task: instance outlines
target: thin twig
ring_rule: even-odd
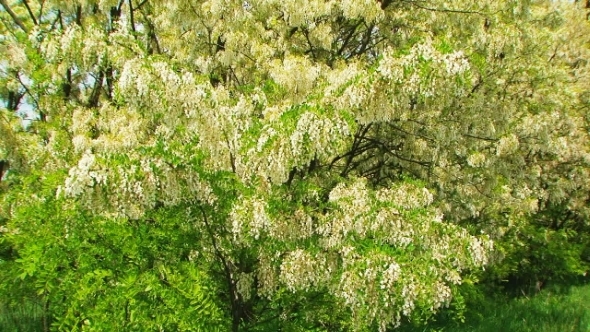
[[[29,14],[35,25],[38,25],[38,23],[33,13],[32,12],[28,3],[27,0],[23,0],[23,2]]]
[[[132,0],[128,0],[129,9],[130,13],[130,19],[131,29],[135,37],[136,39],[137,37],[135,33],[136,31],[135,27],[134,14],[134,10],[132,2]]]

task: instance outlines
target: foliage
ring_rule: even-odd
[[[568,220],[572,215],[566,211],[562,211],[565,215],[553,217],[548,225],[546,218],[540,214],[529,217],[533,220],[525,220],[522,225],[509,231],[498,245],[498,250],[504,257],[502,263],[493,267],[489,277],[505,281],[500,283],[505,289],[519,294],[536,292],[547,285],[556,284],[569,284],[588,274],[588,264],[590,260],[587,254],[590,232],[586,222]]]
[[[465,309],[460,285],[530,275],[537,279],[567,277],[587,270],[588,210],[590,148],[588,128],[589,28],[585,10],[577,3],[550,1],[428,1],[320,0],[184,1],[83,0],[77,1],[2,1],[0,47],[7,56],[1,67],[0,159],[11,166],[1,182],[1,244],[8,254],[2,291],[11,292],[6,283],[24,281],[42,300],[55,330],[317,330],[386,330],[407,321],[424,321],[452,303],[459,314]],[[19,113],[29,119],[22,126]]]

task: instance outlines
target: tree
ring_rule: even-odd
[[[262,331],[267,330],[385,330],[407,320],[427,318],[450,303],[462,283],[475,283],[484,266],[510,256],[505,267],[515,263],[527,230],[567,231],[582,249],[587,240],[588,158],[588,25],[585,11],[575,4],[547,1],[376,1],[372,0],[244,1],[26,1],[1,3],[3,66],[1,95],[6,105],[2,113],[0,159],[8,161],[11,169],[2,185],[3,214],[2,239],[17,255],[6,264],[5,280],[24,279],[42,296],[55,329],[133,330],[137,329]],[[36,117],[20,127],[18,113]],[[567,221],[555,221],[560,213],[567,213]]]

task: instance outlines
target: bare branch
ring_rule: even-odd
[[[29,14],[35,25],[38,25],[38,23],[33,13],[32,12],[28,3],[27,0],[23,0],[23,2]]]
[[[145,0],[143,1],[137,5],[138,6],[134,8],[134,10],[139,9],[146,3],[149,1],[147,0]],[[189,3],[189,5],[193,6],[192,5],[192,4]]]
[[[7,12],[12,18],[15,23],[25,32],[28,33],[29,31],[24,24],[20,19],[12,10],[8,5],[6,2],[6,0],[0,0],[0,4]]]
[[[135,28],[134,11],[132,0],[128,0],[129,9],[130,13],[130,21],[131,29],[134,34],[135,38],[137,38],[135,34],[136,30]]]

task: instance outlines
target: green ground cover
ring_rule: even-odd
[[[568,288],[553,288],[544,290],[535,296],[524,296],[509,300],[493,299],[482,301],[480,305],[470,308],[467,313],[465,323],[455,322],[442,318],[425,326],[415,326],[407,325],[400,327],[399,332],[419,331],[424,332],[501,332],[581,332],[590,331],[590,284]],[[28,301],[19,306],[14,304],[10,307],[5,304],[0,305],[0,331],[10,332],[15,331],[43,331],[42,309],[38,304]]]
[[[574,286],[570,288],[561,288],[555,287],[544,290],[534,296],[523,296],[508,300],[499,298],[492,300],[482,301],[479,305],[469,307],[466,316],[465,323],[454,322],[443,318],[422,327],[407,326],[402,327],[401,331],[442,332],[543,332],[583,332],[590,331],[590,284],[579,286]]]
[[[0,331],[5,332],[32,332],[43,331],[43,308],[39,302],[31,300],[26,300],[14,301],[6,300],[4,301],[0,301]]]

